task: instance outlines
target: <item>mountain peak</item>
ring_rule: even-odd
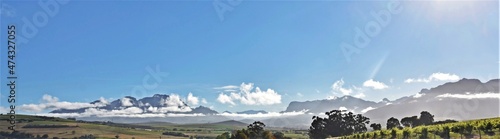
[[[478,83],[483,83],[478,79],[472,79],[462,78],[462,79],[456,82],[457,83],[463,82]]]
[[[154,94],[153,97],[160,98],[165,98],[170,97],[168,95],[164,94]]]
[[[383,98],[382,101],[385,102],[389,102],[391,101],[387,98]]]
[[[134,100],[136,100],[136,98],[131,96],[126,96],[123,98],[128,98]]]

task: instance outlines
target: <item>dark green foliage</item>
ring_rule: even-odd
[[[330,136],[333,137],[353,134],[354,133],[362,133],[367,131],[366,124],[369,124],[369,118],[365,117],[360,114],[355,115],[351,112],[343,112],[339,110],[332,110],[332,111],[324,113],[329,117],[323,118],[317,116],[313,116],[313,121],[309,129],[309,137],[314,139],[321,138],[326,138]]]
[[[373,130],[381,130],[382,129],[381,124],[373,123],[369,126],[372,127]]]
[[[422,111],[420,114],[420,119],[419,117],[420,121],[419,119],[421,125],[431,125],[434,121],[434,115],[432,115],[428,112],[426,111]]]
[[[448,119],[447,120],[441,121],[437,121],[432,123],[432,125],[444,124],[451,123],[455,123],[459,121]]]
[[[420,125],[420,122],[417,116],[413,116],[411,117],[405,117],[401,119],[401,124],[405,127],[415,127]]]
[[[393,117],[392,117],[387,120],[387,124],[386,128],[389,129],[396,128],[400,126],[400,124],[399,120]]]
[[[248,131],[250,132],[250,136],[248,137],[252,138],[256,138],[264,136],[263,135],[264,127],[267,126],[263,123],[259,121],[255,121],[255,122],[247,126]]]
[[[238,130],[234,131],[231,135],[228,131],[222,134],[217,136],[216,139],[291,139],[289,138],[285,137],[283,133],[281,132],[277,132],[273,133],[264,129],[265,128],[265,124],[259,121],[255,121],[255,122],[247,126],[247,129]]]
[[[277,139],[284,139],[285,138],[284,133],[280,132],[276,132],[272,135]]]

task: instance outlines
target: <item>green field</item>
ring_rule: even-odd
[[[177,132],[182,133],[188,136],[198,137],[213,138],[225,132],[231,132],[235,130],[241,129],[246,127],[246,124],[235,121],[228,121],[220,123],[200,124],[176,124],[160,122],[156,122],[135,124],[124,124],[105,122],[91,122],[77,121],[59,118],[27,115],[17,115],[16,118],[17,123],[16,130],[22,132],[28,133],[41,136],[47,134],[51,138],[55,137],[62,138],[72,138],[92,134],[98,138],[109,139],[114,139],[118,134],[119,138],[126,139],[137,138],[135,139],[150,138],[189,138],[187,137],[161,135],[164,132]],[[288,130],[277,128],[265,128],[268,130],[283,132],[287,137],[298,138],[307,138],[307,131]],[[11,132],[8,128],[9,124],[7,120],[7,115],[0,115],[0,131]],[[41,128],[22,128],[28,125],[41,126],[48,126]],[[51,128],[56,125],[63,125],[68,127],[63,127]]]

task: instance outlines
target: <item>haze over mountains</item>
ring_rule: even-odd
[[[399,119],[410,116],[417,115],[422,111],[428,111],[435,116],[435,120],[453,119],[458,120],[462,120],[493,117],[498,117],[500,113],[499,100],[500,96],[499,91],[499,79],[495,79],[484,83],[476,79],[464,79],[455,82],[451,82],[428,89],[423,89],[415,95],[409,96],[405,96],[395,100],[384,99],[379,102],[369,101],[350,96],[346,96],[329,99],[317,100],[301,102],[295,101],[291,102],[284,111],[277,113],[268,112],[260,110],[249,110],[238,112],[231,112],[225,111],[220,113],[207,107],[201,106],[195,108],[189,106],[176,96],[157,94],[151,97],[146,97],[139,99],[129,96],[109,102],[102,100],[98,100],[90,102],[94,107],[81,108],[77,109],[60,109],[49,112],[52,114],[60,115],[69,114],[80,119],[87,120],[108,120],[111,118],[116,122],[125,122],[132,123],[137,122],[162,121],[176,123],[190,123],[217,122],[229,120],[237,120],[245,122],[256,120],[261,120],[269,126],[282,127],[294,127],[307,128],[310,124],[312,115],[320,115],[325,112],[335,109],[341,109],[358,113],[362,113],[371,119],[371,122],[384,123],[389,117],[395,117]],[[106,116],[102,113],[113,113],[116,115]]]

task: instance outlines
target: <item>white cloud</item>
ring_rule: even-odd
[[[220,93],[217,99],[220,103],[226,104],[227,103],[232,105],[236,105],[235,104],[233,100],[230,96],[226,95],[227,94]]]
[[[374,109],[376,108],[374,108],[370,106],[371,107],[364,108],[366,109],[361,110],[361,113],[366,113],[366,112]]]
[[[350,88],[343,88],[344,83],[343,79],[340,80],[335,82],[331,87],[334,92],[339,92],[344,95],[349,95],[354,91]]]
[[[137,107],[131,107],[126,110],[132,112],[116,111],[108,111],[100,109],[96,109],[92,108],[92,110],[87,111],[83,113],[54,113],[38,114],[41,115],[55,117],[87,117],[91,116],[102,117],[117,117],[140,118],[146,118],[179,117],[208,117],[211,115],[205,115],[200,113],[194,114],[181,114],[167,113],[169,114],[161,113],[140,113],[139,114],[140,110],[134,109]],[[234,118],[239,119],[249,119],[247,118],[263,119],[277,117],[284,117],[301,115],[306,114],[306,110],[302,111],[298,111],[279,113],[281,112],[271,112],[264,114],[260,113],[258,114],[244,114],[228,113],[224,113],[213,115],[216,116],[222,116]],[[319,113],[320,115],[324,113]]]
[[[207,104],[208,103],[206,99],[204,98],[203,97],[201,101],[203,104]]]
[[[333,100],[339,98],[336,96],[328,96],[327,99],[329,100]]]
[[[452,94],[448,93],[437,96],[437,98],[451,98],[468,99],[480,99],[491,98],[500,99],[500,95],[499,93],[495,93],[487,92],[489,93],[485,93],[467,94]]]
[[[238,91],[236,90],[240,88],[239,87],[234,85],[226,85],[228,86],[216,87],[213,89],[222,90],[226,92],[233,92]]]
[[[187,102],[192,105],[198,105],[199,100],[198,97],[193,96],[193,94],[191,93],[189,93],[187,98]]]
[[[109,110],[94,108],[90,108],[86,109],[86,111],[82,113],[53,113],[39,114],[42,115],[46,116],[63,117],[88,117],[92,116],[101,117],[121,117],[140,118],[144,118],[165,117],[183,117],[202,116],[206,116],[203,114],[181,114],[167,113],[169,114],[161,113],[143,113],[144,111],[137,107],[129,107],[129,108],[118,110]]]
[[[254,87],[254,83],[247,83],[249,84],[242,83],[239,88],[239,92],[232,92],[228,95],[224,94],[225,93],[220,93],[217,99],[219,102],[224,104],[227,103],[232,105],[236,105],[234,101],[238,101],[243,104],[248,105],[268,105],[277,104],[281,103],[281,95],[271,89],[268,89],[264,91],[262,90],[258,87]]]
[[[364,93],[359,93],[353,96],[354,97],[358,98],[362,98],[366,97]]]
[[[99,102],[102,106],[103,105],[109,104],[109,101],[104,98],[105,97],[101,97],[99,98]]]
[[[153,107],[151,106],[147,108],[147,111],[154,113],[159,113],[176,112],[189,112],[193,110],[189,107],[185,106],[175,106],[159,107]]]
[[[383,83],[378,81],[373,81],[375,80],[372,79],[365,81],[363,84],[364,87],[370,87],[377,90],[389,88],[388,87],[387,85]]]
[[[92,104],[88,103],[74,102],[69,102],[65,101],[59,102],[59,98],[55,97],[45,94],[42,98],[42,99],[41,103],[37,104],[23,104],[19,106],[19,109],[23,111],[30,112],[41,112],[45,110],[51,110],[64,108],[65,109],[75,109],[93,107],[99,107],[104,105],[101,103]]]
[[[45,102],[51,103],[59,101],[60,100],[56,97],[51,96],[46,94],[44,94],[42,98],[42,101]]]
[[[299,91],[299,93],[297,93],[298,98],[299,97],[303,97],[303,93],[302,95]]]
[[[419,98],[425,95],[425,93],[418,93],[414,95],[413,98]]]
[[[121,99],[120,99],[122,106],[126,107],[131,106],[133,106],[133,104],[130,98],[125,97]]]
[[[414,79],[416,78],[410,78],[405,80],[405,83],[412,83],[419,82],[428,83],[434,81],[457,81],[461,78],[457,75],[448,73],[444,73],[438,72],[439,73],[434,73],[429,76],[430,77],[424,78],[420,78]]]
[[[185,106],[185,103],[182,101],[180,96],[176,94],[170,94],[168,98],[164,101],[164,105],[165,104],[168,106]]]
[[[341,106],[340,108],[339,106],[339,110],[344,111],[345,110],[349,110],[345,107]]]
[[[263,114],[264,113],[252,114],[246,114],[228,113],[222,113],[218,114],[218,115],[230,117],[248,118],[263,118],[280,117],[293,116],[306,114],[307,110],[303,110],[303,111],[283,112],[285,113],[274,112],[270,112]]]
[[[0,106],[0,113],[5,114],[5,113],[9,113],[10,109],[10,108]]]

